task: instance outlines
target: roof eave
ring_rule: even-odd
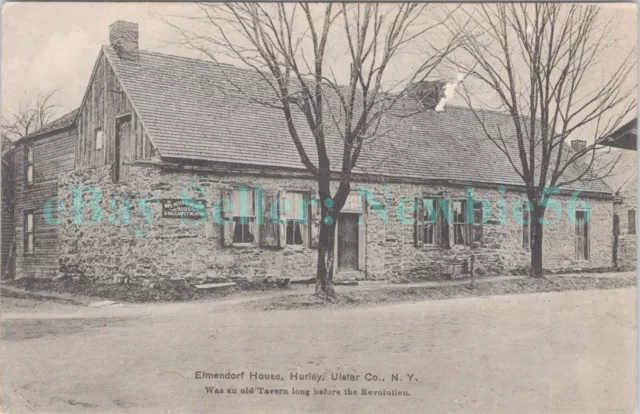
[[[46,137],[64,131],[74,128],[78,117],[77,118],[77,112],[72,121],[68,123],[52,129],[46,130],[41,129],[18,139],[19,140],[13,141],[14,145],[20,144],[37,139]]]
[[[295,175],[300,178],[313,178],[312,174],[303,167],[298,168],[253,164],[229,163],[181,158],[174,158],[158,157],[157,159],[134,162],[137,165],[182,170],[229,174],[230,167],[240,168],[248,175],[252,175],[252,170],[257,175],[263,176],[266,171],[275,173],[280,172],[290,175]],[[407,183],[441,185],[448,185],[462,187],[471,185],[483,188],[497,188],[505,183],[495,182],[467,181],[451,179],[446,179],[393,175],[381,175],[375,178],[365,174],[354,173],[353,177],[356,181],[360,179],[366,182],[373,182],[377,181],[393,183]],[[579,194],[587,196],[604,199],[614,199],[613,193],[608,191],[584,190]],[[573,195],[576,190],[570,189],[560,190],[560,195]],[[526,186],[509,184],[509,187],[521,191],[526,191]],[[339,179],[339,172],[332,172],[332,179]],[[190,165],[188,161],[196,161],[202,165]]]

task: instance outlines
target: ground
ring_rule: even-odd
[[[29,299],[15,299],[13,310],[2,314],[3,412],[186,412],[361,412],[365,406],[368,412],[493,413],[631,413],[634,408],[636,384],[636,288],[623,288],[462,298],[387,305],[273,311],[255,310],[249,297],[181,303],[133,304],[121,307],[89,308],[62,303],[28,306]],[[255,372],[283,375],[284,380],[195,379],[196,370],[217,373]],[[290,381],[290,373],[330,374],[337,372],[361,375],[357,381]],[[409,392],[410,396],[344,396],[344,389],[397,390]],[[312,395],[258,395],[255,387],[309,389]],[[236,388],[239,394],[207,394],[205,387]],[[341,396],[313,395],[313,389],[341,390]],[[367,381],[362,377],[368,372],[386,381]],[[255,394],[241,395],[243,389],[253,387]],[[391,382],[393,373],[404,381]]]

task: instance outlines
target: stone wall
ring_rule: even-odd
[[[450,263],[468,260],[472,253],[476,256],[476,270],[479,275],[502,274],[513,271],[522,273],[530,264],[530,252],[522,246],[523,226],[514,219],[512,211],[514,205],[521,205],[526,195],[507,188],[503,195],[496,190],[479,188],[474,191],[475,200],[486,199],[491,203],[491,213],[488,223],[495,223],[500,220],[501,200],[506,203],[506,224],[484,224],[483,229],[483,244],[474,247],[452,244],[450,249],[426,244],[419,248],[415,247],[413,226],[398,224],[395,207],[390,213],[392,217],[384,227],[376,215],[370,215],[368,231],[369,250],[374,249],[376,259],[367,261],[368,270],[375,276],[400,275],[407,277],[428,276]],[[546,217],[549,222],[545,227],[543,253],[545,270],[560,271],[611,267],[612,231],[612,200],[588,199],[591,212],[590,229],[590,256],[588,261],[575,261],[574,225],[567,215],[567,211],[571,206],[571,197],[558,195],[551,198],[562,207],[562,214],[557,218],[555,211],[549,210]],[[422,193],[442,194],[444,198],[465,199],[465,189],[452,187],[420,186],[395,184],[390,187],[390,203],[395,206],[400,197],[418,195]],[[405,210],[412,208],[409,200]],[[379,188],[377,194],[383,194]]]
[[[59,194],[66,208],[55,215],[60,222],[61,270],[101,279],[111,279],[115,274],[139,279],[176,276],[199,278],[224,277],[312,277],[315,273],[317,249],[306,246],[287,246],[281,249],[255,246],[224,246],[222,226],[214,223],[209,213],[205,224],[184,223],[179,219],[162,217],[160,206],[151,205],[152,217],[151,224],[147,224],[136,199],[180,198],[186,186],[199,186],[205,189],[204,199],[209,207],[220,198],[224,187],[241,185],[265,187],[265,191],[283,188],[315,189],[314,183],[306,179],[258,177],[246,177],[200,172],[177,172],[146,165],[131,167],[131,177],[127,183],[115,183],[111,181],[110,167],[74,171],[62,176],[59,181]],[[476,247],[452,245],[450,249],[437,246],[416,247],[411,199],[424,193],[441,193],[444,198],[465,198],[465,189],[460,187],[424,186],[409,184],[389,184],[387,204],[389,218],[385,221],[377,209],[367,208],[365,213],[366,233],[365,268],[361,275],[370,279],[397,277],[430,279],[440,277],[447,264],[468,260],[472,253],[476,255],[476,268],[479,275],[502,274],[515,270],[521,271],[529,264],[529,252],[522,247],[522,226],[512,219],[512,206],[522,202],[523,194],[508,189],[504,195],[491,188],[475,190],[474,199],[488,199],[491,204],[491,222],[498,221],[500,200],[507,201],[506,224],[486,224],[483,228],[483,243]],[[591,209],[590,236],[591,253],[588,261],[574,261],[574,226],[567,217],[568,196],[553,196],[562,206],[562,216],[556,219],[550,210],[548,219],[556,222],[545,227],[544,261],[546,269],[559,270],[610,267],[611,263],[612,233],[612,200],[588,199]],[[98,224],[75,224],[72,215],[72,190],[77,185],[91,185],[100,190],[104,213]],[[132,208],[130,225],[117,224],[121,218],[109,208],[110,200],[128,199]],[[365,184],[378,200],[383,202],[385,191],[381,184]],[[397,205],[405,198],[406,224],[399,222]],[[84,208],[84,220],[90,222],[92,213],[91,208]],[[91,192],[85,191],[85,200],[89,200]]]

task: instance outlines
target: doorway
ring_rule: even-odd
[[[344,213],[339,216],[338,223],[337,242],[338,271],[358,271],[359,239],[359,214]]]
[[[116,118],[115,144],[113,174],[113,181],[118,182],[124,178],[123,163],[126,159],[127,149],[131,139],[130,137],[131,127],[131,115],[124,115]]]

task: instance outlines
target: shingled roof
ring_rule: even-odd
[[[39,136],[56,131],[67,128],[72,126],[76,119],[79,109],[77,108],[52,121],[47,124],[42,128],[27,135],[16,141],[17,142]]]
[[[103,49],[161,157],[303,169],[303,165],[291,139],[281,110],[257,103],[238,93],[234,85],[238,85],[256,98],[269,99],[269,89],[254,72],[212,62],[144,51],[140,51],[138,61],[120,59],[112,47],[104,45]],[[469,109],[449,105],[444,112],[426,111],[408,118],[386,119],[382,128],[386,133],[364,144],[356,172],[411,179],[513,185],[523,185],[507,159],[486,136],[474,113]],[[340,167],[343,142],[335,130],[327,130],[327,145],[332,165]],[[503,134],[509,133],[512,123],[509,115],[486,110],[483,114],[486,124],[498,125]],[[313,138],[301,114],[296,114],[294,120],[311,159],[315,162]],[[611,194],[611,190],[600,180],[569,186],[587,188],[587,191]]]

